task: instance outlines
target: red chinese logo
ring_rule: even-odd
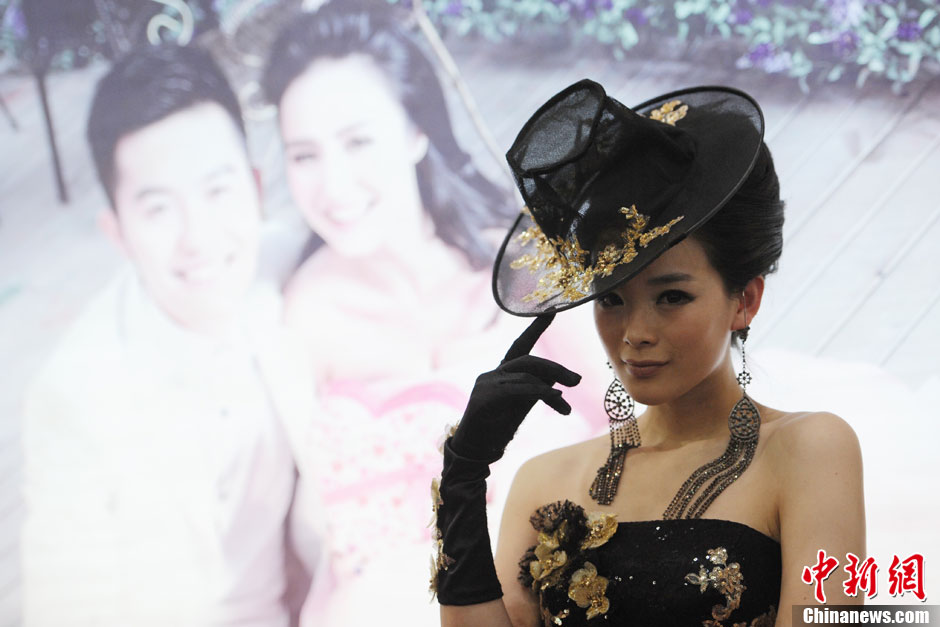
[[[814,593],[816,600],[820,603],[826,603],[825,594],[822,583],[828,578],[838,565],[838,559],[827,556],[824,550],[819,550],[817,556],[817,563],[813,566],[804,567],[802,574],[802,580],[804,583],[811,584],[815,582],[815,589]]]
[[[911,591],[919,600],[923,601],[927,598],[924,589],[924,559],[922,554],[914,554],[902,561],[897,555],[893,556],[892,563],[888,570],[889,584],[889,594],[893,596],[901,595]]]
[[[846,595],[856,597],[860,589],[866,591],[866,598],[873,598],[877,593],[877,575],[878,567],[873,557],[869,557],[862,562],[857,556],[852,553],[846,553],[848,564],[843,568],[849,575],[843,584]]]
[[[900,596],[911,591],[921,602],[926,599],[924,584],[924,558],[922,554],[916,553],[902,560],[895,554],[888,570],[888,591],[891,596]],[[843,583],[843,588],[847,596],[854,597],[861,591],[865,592],[867,598],[874,598],[877,593],[877,575],[879,568],[874,558],[869,557],[863,561],[853,553],[846,553],[847,563],[843,569],[849,575]],[[824,550],[818,550],[816,563],[803,569],[801,579],[806,584],[815,585],[814,594],[817,603],[827,603],[823,583],[837,567],[839,562],[835,557],[828,556]]]

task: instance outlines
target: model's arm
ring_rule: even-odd
[[[838,565],[823,584],[827,604],[861,604],[864,600],[864,592],[855,597],[846,596],[844,589],[846,554],[850,552],[865,560],[865,519],[861,453],[857,438],[851,427],[839,417],[824,413],[814,413],[801,416],[780,427],[768,452],[774,456],[774,466],[778,469],[779,487],[778,505],[782,553],[782,584],[777,626],[788,627],[792,624],[792,605],[815,605],[814,586],[802,582],[803,569],[817,565],[819,550],[838,560]]]
[[[498,368],[478,377],[459,427],[444,444],[444,463],[440,485],[436,525],[440,540],[439,570],[434,580],[441,607],[442,626],[449,627],[483,625],[497,627],[513,627],[502,598],[504,591],[501,580],[507,580],[506,567],[500,578],[497,573],[487,529],[485,494],[489,464],[500,458],[519,425],[533,405],[540,400],[562,413],[570,413],[570,407],[553,386],[557,383],[569,386],[575,385],[581,377],[556,363],[529,355],[531,348],[553,318],[549,315],[537,318],[512,346]],[[526,492],[517,477],[503,518],[518,526],[518,494]],[[522,544],[525,532],[505,529],[500,533],[505,537],[520,538],[509,543]]]
[[[494,561],[503,595],[502,599],[464,607],[442,606],[442,624],[450,627],[460,625],[492,625],[496,627],[535,627],[539,624],[538,606],[534,595],[518,581],[519,561],[527,550],[537,542],[537,535],[529,520],[540,502],[537,496],[541,478],[545,479],[541,469],[545,467],[544,455],[525,463],[519,470],[512,484],[502,516]]]

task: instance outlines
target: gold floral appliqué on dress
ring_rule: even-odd
[[[580,507],[569,501],[550,504],[537,510],[531,521],[538,533],[538,544],[530,548],[520,563],[520,581],[537,594],[543,623],[547,625],[563,625],[565,620],[580,608],[588,620],[606,614],[610,608],[610,601],[606,595],[609,580],[599,574],[592,560],[593,550],[605,545],[615,533],[618,525],[614,515],[593,512],[588,514]]]
[[[609,582],[607,578],[598,575],[596,568],[589,560],[583,567],[572,574],[568,590],[568,595],[579,607],[587,609],[586,616],[588,620],[608,612],[610,605],[609,599],[605,596],[607,588]]]
[[[567,563],[567,553],[563,550],[559,550],[559,546],[567,539],[567,521],[563,521],[559,527],[551,535],[541,530],[538,536],[538,544],[534,551],[536,560],[531,563],[529,569],[534,581],[543,589],[556,583],[560,575],[559,569]]]
[[[638,255],[637,246],[645,248],[652,240],[668,233],[684,216],[680,216],[663,225],[648,230],[649,217],[639,213],[634,205],[630,207],[621,207],[620,212],[627,221],[627,226],[620,234],[620,243],[607,245],[599,254],[595,263],[590,264],[590,253],[582,248],[576,236],[572,233],[567,240],[560,237],[548,239],[537,223],[516,236],[521,248],[533,243],[535,252],[525,254],[510,263],[512,269],[528,269],[532,274],[545,269],[546,274],[539,279],[537,288],[522,299],[526,301],[545,301],[557,295],[570,303],[589,296],[594,278],[610,276],[617,266],[631,262]],[[522,211],[531,217],[528,207]]]
[[[704,593],[710,588],[715,589],[724,596],[726,601],[725,605],[716,605],[712,607],[711,619],[707,619],[702,622],[703,627],[724,627],[724,623],[730,616],[733,611],[740,607],[742,595],[746,588],[743,575],[737,562],[728,563],[728,554],[726,548],[718,547],[707,551],[707,560],[714,565],[710,570],[706,570],[705,566],[701,566],[698,573],[688,573],[684,579],[691,584],[699,586],[700,592]],[[754,619],[749,626],[747,622],[733,623],[731,627],[770,627],[774,624],[776,617],[776,610],[772,605],[768,612]]]

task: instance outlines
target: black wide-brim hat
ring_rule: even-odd
[[[754,99],[739,90],[717,86],[698,87],[667,93],[630,109],[607,95],[600,84],[585,79],[568,87],[547,101],[524,125],[506,156],[526,206],[501,245],[494,267],[493,290],[498,305],[511,314],[529,316],[568,309],[605,294],[637,274],[651,262],[703,224],[731,198],[750,173],[762,144],[764,125],[762,112]]]

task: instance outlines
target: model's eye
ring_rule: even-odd
[[[230,187],[225,184],[217,184],[212,186],[208,190],[208,196],[213,199],[218,199],[223,197],[230,191]]]
[[[349,149],[355,150],[367,147],[373,143],[373,140],[371,136],[363,135],[356,135],[348,138],[346,144]]]
[[[608,293],[602,296],[597,299],[598,304],[603,308],[615,307],[623,304],[623,300],[621,298],[618,294],[611,292],[613,293]]]
[[[170,201],[155,199],[141,206],[141,212],[144,217],[148,219],[155,219],[167,214],[170,208]]]
[[[685,304],[683,303],[691,302],[694,298],[689,294],[680,290],[667,290],[659,295],[657,302],[661,304],[674,305]]]
[[[297,164],[301,164],[313,162],[319,158],[319,154],[315,151],[311,150],[292,152],[289,157],[291,162]]]

